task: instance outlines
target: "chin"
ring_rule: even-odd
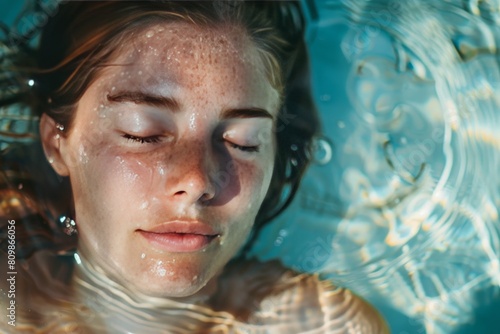
[[[172,276],[168,277],[167,276],[159,277],[155,275],[154,277],[148,276],[144,277],[138,282],[133,282],[136,284],[132,284],[139,293],[147,296],[161,298],[183,298],[192,296],[203,290],[207,285],[208,280],[198,275],[177,276],[177,277]]]

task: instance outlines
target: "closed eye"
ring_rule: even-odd
[[[245,146],[239,145],[229,141],[226,141],[230,147],[245,152],[253,153],[255,152],[259,152],[259,148],[261,148],[257,145],[258,146]]]
[[[128,134],[123,134],[122,137],[130,141],[138,142],[139,143],[144,144],[148,144],[152,143],[152,144],[161,142],[160,141],[160,136],[157,135],[153,136],[144,137],[136,136]]]

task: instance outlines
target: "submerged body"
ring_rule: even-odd
[[[179,333],[388,333],[387,326],[378,313],[367,303],[347,290],[335,287],[328,282],[322,281],[315,275],[299,274],[283,267],[277,262],[260,263],[255,261],[242,261],[229,264],[207,295],[189,301],[164,298],[156,298],[125,290],[91,266],[83,259],[75,266],[73,257],[57,256],[43,250],[21,266],[17,275],[16,316],[15,327],[9,325],[4,316],[0,325],[2,333]],[[2,310],[6,307],[7,298],[2,298]]]

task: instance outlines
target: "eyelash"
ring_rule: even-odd
[[[130,141],[137,142],[143,144],[152,144],[159,143],[161,139],[157,136],[141,137],[128,134],[123,134],[122,137]],[[233,148],[239,150],[243,152],[251,153],[255,153],[259,152],[260,147],[258,146],[244,146],[240,145],[227,141],[228,145]]]
[[[152,144],[159,143],[160,141],[160,137],[158,136],[141,137],[135,136],[128,134],[123,134],[122,136],[126,139],[130,141],[138,142],[142,144]]]
[[[259,146],[242,146],[228,141],[227,143],[231,146],[231,147],[244,152],[251,153],[255,153],[259,152]]]

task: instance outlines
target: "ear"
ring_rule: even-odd
[[[51,165],[57,174],[61,176],[68,176],[69,172],[68,168],[61,154],[61,141],[64,140],[61,131],[57,128],[57,124],[51,117],[44,113],[41,117],[40,124],[40,135],[43,148],[46,157],[48,161]]]

